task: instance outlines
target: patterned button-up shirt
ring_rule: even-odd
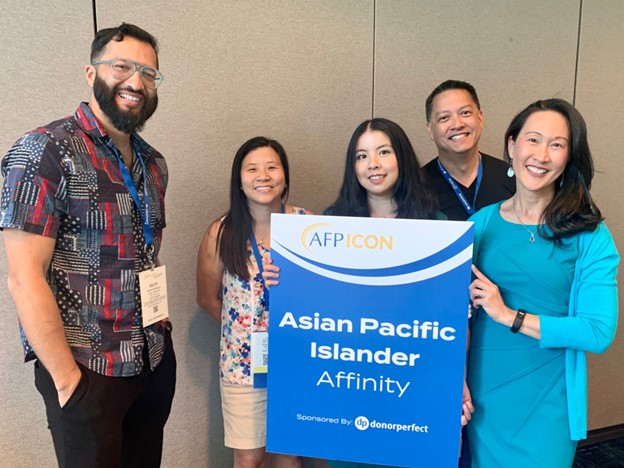
[[[95,372],[110,376],[130,376],[140,374],[144,366],[143,354],[146,343],[152,370],[160,363],[163,352],[165,327],[169,327],[169,322],[159,322],[143,329],[138,274],[149,267],[150,259],[144,252],[145,244],[141,216],[124,183],[117,157],[111,149],[112,141],[86,103],[82,103],[74,115],[29,132],[18,140],[2,161],[3,186],[0,207],[0,228],[14,228],[57,239],[47,280],[55,296],[64,325],[66,337],[75,359]],[[137,155],[130,171],[142,203],[144,191],[143,172],[138,156],[143,159],[147,172],[145,179],[150,202],[150,222],[154,239],[154,255],[158,256],[165,220],[164,199],[168,176],[165,158],[134,133],[132,137]],[[21,331],[26,361],[36,358],[22,328]]]

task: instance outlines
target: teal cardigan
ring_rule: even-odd
[[[620,258],[611,235],[605,223],[600,223],[594,231],[585,231],[577,235],[579,239],[579,256],[576,262],[573,282],[571,287],[568,313],[567,317],[540,316],[541,348],[566,348],[566,389],[571,439],[576,441],[587,438],[587,397],[586,352],[601,353],[607,350],[615,336],[618,317],[617,267]],[[492,215],[500,208],[500,203],[483,208],[468,220],[475,223],[474,253],[478,252],[480,239]]]

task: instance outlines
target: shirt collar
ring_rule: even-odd
[[[110,138],[107,133],[104,127],[96,116],[94,115],[87,102],[81,102],[74,115],[74,118],[81,129],[93,139],[100,141],[104,144],[106,144]],[[144,141],[136,132],[131,135],[132,139],[138,147],[144,157],[149,157],[152,150],[151,146]]]
[[[107,132],[101,123],[93,113],[86,102],[81,102],[74,115],[75,120],[78,124],[87,134],[93,138],[108,138]]]

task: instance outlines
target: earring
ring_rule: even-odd
[[[562,188],[564,184],[564,176],[563,173],[560,179],[559,186],[561,188]]]
[[[507,177],[510,178],[514,177],[515,173],[513,167],[513,158],[511,144],[508,147],[509,155],[509,160],[508,164],[509,164],[507,172]],[[511,143],[511,139],[510,142]]]
[[[515,173],[511,163],[510,162],[507,172],[507,177],[511,178],[514,177]]]

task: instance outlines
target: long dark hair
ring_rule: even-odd
[[[355,172],[356,152],[358,139],[367,131],[380,131],[387,135],[396,156],[399,170],[398,180],[393,190],[393,197],[397,205],[397,218],[416,219],[435,219],[436,205],[435,198],[424,177],[414,150],[407,136],[401,127],[394,122],[383,118],[375,118],[363,122],[355,129],[348,146],[342,186],[336,199],[327,211],[333,215],[370,217],[366,190],[359,183]]]
[[[254,221],[249,209],[247,198],[242,189],[241,172],[243,162],[246,156],[254,150],[264,147],[270,147],[278,154],[284,173],[285,179],[285,187],[281,195],[282,203],[287,199],[289,188],[289,169],[287,157],[284,149],[280,143],[265,137],[259,136],[247,141],[240,147],[235,156],[232,166],[230,189],[230,208],[224,217],[217,233],[217,243],[221,260],[228,271],[244,280],[249,280],[249,273],[247,243],[253,228]]]
[[[526,121],[533,113],[543,111],[553,111],[558,113],[566,120],[570,134],[569,143],[569,155],[567,164],[562,174],[555,182],[555,195],[543,213],[543,221],[549,229],[551,234],[539,231],[543,237],[558,242],[562,239],[583,231],[593,231],[603,218],[600,210],[593,200],[590,193],[591,184],[594,174],[593,162],[588,143],[586,124],[582,116],[571,104],[563,99],[555,99],[539,100],[531,104],[513,118],[505,134],[504,155],[506,162],[511,162],[508,147],[510,139],[515,142]]]

